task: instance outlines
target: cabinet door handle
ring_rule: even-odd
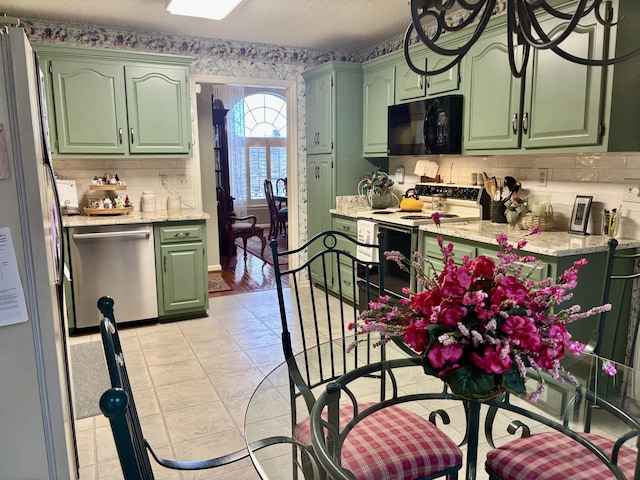
[[[523,133],[527,134],[528,132],[528,113],[524,113],[523,116],[522,123]]]
[[[174,232],[173,235],[175,237],[186,237],[190,236],[190,232]]]
[[[515,113],[512,118],[512,128],[513,134],[517,134],[517,125],[518,115],[519,114]]]
[[[421,89],[422,91],[424,84],[424,76],[422,75],[420,75],[418,79],[418,83],[419,89]],[[427,83],[428,85],[428,81],[427,79]]]
[[[122,128],[120,128],[118,129],[119,141],[120,145],[122,145],[123,141],[123,132]]]
[[[167,273],[167,261],[166,254],[163,258],[163,267],[164,273]]]
[[[131,144],[134,144],[134,130],[132,127],[130,130],[130,138]]]
[[[343,226],[343,229],[347,231],[350,231],[351,227],[349,226]]]
[[[349,281],[344,280],[343,282],[346,287],[350,287],[351,286],[351,282]]]
[[[431,87],[431,77],[427,77],[427,89],[430,89]]]

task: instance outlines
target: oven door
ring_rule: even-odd
[[[411,227],[405,227],[383,223],[378,223],[378,230],[384,234],[384,236],[382,252],[393,251],[398,251],[407,258],[411,259],[418,246],[418,229]],[[408,295],[401,290],[404,288],[410,288],[414,292],[416,287],[416,279],[415,272],[413,268],[409,271],[405,271],[394,262],[390,261],[386,261],[384,265],[384,284],[385,292],[389,295],[397,297],[408,298]],[[369,279],[372,288],[379,290],[379,277],[378,272],[370,272]],[[360,299],[366,298],[363,292],[366,287],[364,280],[359,281],[360,287]],[[368,307],[365,305],[359,305],[361,309]],[[370,298],[376,298],[375,294]]]

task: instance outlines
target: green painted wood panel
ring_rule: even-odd
[[[427,81],[420,75],[410,69],[403,55],[399,59],[395,68],[395,102],[396,104],[419,100],[425,98],[427,94]],[[411,59],[414,64],[420,68],[427,68],[427,60],[423,55],[416,59],[412,54]]]
[[[512,76],[509,69],[508,52],[504,33],[500,32],[496,35],[483,38],[476,43],[464,58],[464,72],[470,79],[465,83],[463,116],[464,146],[465,151],[488,149],[519,149],[519,127],[522,92],[522,82]]]
[[[187,70],[181,67],[139,66],[125,66],[125,75],[129,126],[128,135],[130,153],[149,154],[153,153],[164,154],[170,153],[181,154],[188,153],[190,149],[190,123],[187,87]]]
[[[331,229],[331,218],[329,211],[335,200],[332,175],[332,155],[314,155],[308,157],[307,168],[307,239],[318,233],[326,231]],[[312,271],[312,277],[319,278],[324,274],[320,269],[321,265],[316,262]],[[316,252],[311,248],[308,256],[312,256]]]
[[[365,69],[363,91],[363,156],[387,156],[388,140],[387,126],[388,122],[388,106],[394,105],[395,88],[394,84],[395,76],[395,67],[388,67],[369,71]]]
[[[431,97],[446,94],[451,94],[459,90],[460,86],[460,78],[459,63],[441,74],[435,75],[427,78],[427,97]],[[450,63],[452,58],[435,55],[428,57],[428,68],[434,70],[445,66]]]
[[[57,149],[59,153],[106,153],[116,155],[124,155],[128,150],[125,136],[127,127],[124,81],[121,68],[117,65],[101,63],[75,62],[55,59],[51,65],[55,116],[58,144]]]
[[[306,84],[306,90],[307,134],[307,154],[316,154],[331,153],[333,146],[333,127],[332,72],[326,72],[319,76],[309,79]]]
[[[165,245],[161,246],[163,269],[163,313],[170,313],[187,309],[205,309],[206,295],[202,295],[206,290],[203,277],[204,247],[202,242],[188,242],[190,243]]]
[[[526,148],[584,145],[597,145],[600,141],[598,130],[601,119],[601,96],[603,92],[603,69],[599,67],[589,67],[575,64],[567,61],[550,51],[534,51],[532,55],[527,76],[523,114],[523,125],[522,146]],[[601,58],[603,47],[603,31],[592,19],[590,24],[581,24],[563,44],[563,49],[573,55],[586,58]],[[553,35],[562,31],[564,25],[555,20],[543,22],[543,27]]]

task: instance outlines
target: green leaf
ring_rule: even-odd
[[[521,377],[517,368],[514,361],[513,367],[507,372],[503,376],[503,383],[506,388],[510,391],[515,394],[521,394],[525,392],[525,379]]]
[[[495,381],[495,375],[487,373],[477,368],[470,365],[465,365],[447,373],[444,377],[445,382],[449,385],[453,393],[463,396],[476,396],[487,395],[497,388]]]

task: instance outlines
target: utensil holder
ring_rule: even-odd
[[[506,208],[503,201],[496,201],[492,200],[490,207],[490,218],[492,223],[508,223],[505,215],[505,210]]]

